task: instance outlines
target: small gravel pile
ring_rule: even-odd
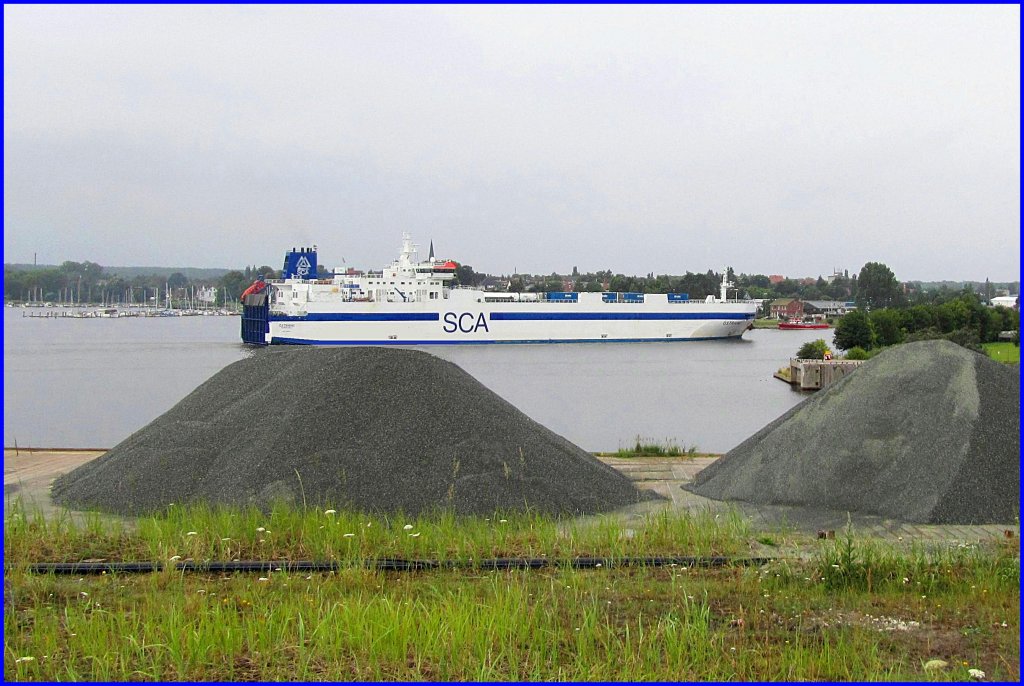
[[[958,524],[1013,523],[1020,514],[1019,465],[1019,367],[1003,365],[948,341],[926,341],[891,347],[863,365],[857,371],[788,411],[697,475],[685,488],[704,497],[769,505],[793,505],[881,516],[908,522]]]
[[[441,509],[465,515],[521,510],[576,515],[607,511],[660,496],[636,489],[628,478],[534,421],[453,364],[419,351],[367,347],[351,348],[267,348],[222,370],[171,409],[104,455],[56,480],[52,490],[55,501],[66,506],[135,515],[159,510],[174,502],[269,506],[278,501],[372,512],[414,515]]]

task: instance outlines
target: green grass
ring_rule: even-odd
[[[988,356],[997,361],[1005,363],[1019,363],[1020,359],[1020,348],[1011,342],[996,342],[994,343],[986,343],[982,345],[985,352]]]
[[[176,508],[163,516],[144,518],[129,526],[96,517],[80,523],[66,517],[51,521],[17,508],[5,521],[5,680],[703,680],[968,680],[967,668],[984,669],[989,681],[1019,678],[1019,551],[1013,538],[986,545],[907,549],[857,538],[851,530],[837,540],[817,541],[786,532],[756,532],[738,515],[659,513],[624,521],[609,517],[565,521],[511,514],[486,518],[373,518],[353,513],[298,512],[280,508],[265,516],[253,511]],[[758,538],[802,553],[761,568],[690,569],[681,567],[578,570],[563,567],[511,572],[435,571],[401,574],[351,568],[328,574],[285,573],[220,575],[174,573],[72,577],[27,574],[27,562],[88,559],[259,558],[368,560],[387,555],[458,558],[512,555],[746,554]],[[948,661],[950,667],[939,673],[924,673],[923,664],[933,657]]]
[[[758,318],[753,320],[753,325],[755,329],[777,329],[780,321],[779,319],[765,318]]]
[[[619,448],[615,453],[598,453],[598,455],[622,458],[641,457],[694,457],[699,454],[696,446],[682,446],[672,439],[666,439],[663,443],[637,436],[634,445],[628,448]]]
[[[519,556],[561,559],[579,555],[661,555],[684,549],[687,555],[732,555],[743,551],[750,529],[736,511],[725,515],[705,512],[683,517],[664,511],[640,517],[630,526],[632,533],[625,536],[617,519],[599,516],[578,520],[519,513],[496,513],[489,517],[458,517],[446,512],[421,517],[379,516],[330,509],[301,511],[289,506],[276,506],[268,514],[256,509],[174,505],[160,515],[140,518],[129,525],[119,520],[92,513],[79,522],[67,515],[51,519],[27,511],[16,502],[5,522],[4,559],[62,562],[86,560],[119,561],[237,559],[335,560],[352,562],[393,557],[456,560]]]

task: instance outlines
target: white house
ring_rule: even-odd
[[[1011,308],[1017,308],[1018,304],[1018,296],[998,296],[991,298],[991,306],[1003,306]]]

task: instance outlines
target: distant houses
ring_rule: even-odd
[[[998,296],[991,298],[990,302],[992,306],[1002,306],[1014,309],[1019,309],[1019,296]]]
[[[824,317],[841,316],[856,308],[854,304],[850,302],[827,300],[809,300],[805,301],[797,298],[779,298],[770,303],[770,312],[772,317],[781,319],[808,316],[817,316]]]
[[[809,300],[804,302],[804,314],[811,315],[821,315],[825,317],[841,316],[856,307],[853,303],[829,300]]]
[[[797,317],[802,317],[804,313],[804,302],[796,298],[781,298],[771,302],[770,308],[771,316],[779,319]]]

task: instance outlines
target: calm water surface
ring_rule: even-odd
[[[424,349],[459,366],[534,419],[589,451],[612,450],[632,444],[637,435],[661,442],[670,441],[712,452],[725,452],[806,397],[771,376],[805,341],[824,338],[831,343],[832,331],[794,331],[756,330],[746,332],[743,340],[636,344],[587,344],[429,347]],[[30,310],[4,307],[4,446],[110,448],[163,413],[220,369],[253,353],[239,343],[239,317],[210,317],[36,320],[22,315]],[[410,398],[416,400],[416,389],[410,387]]]

